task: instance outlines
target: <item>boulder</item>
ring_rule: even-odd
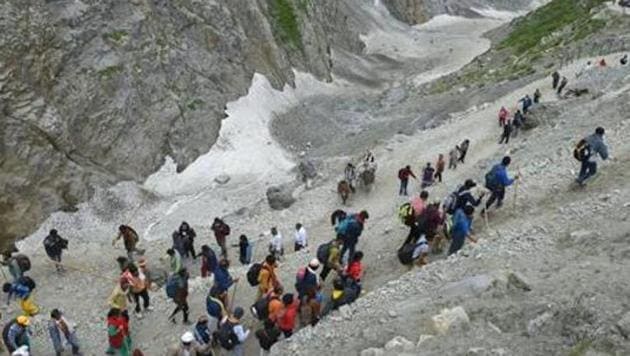
[[[318,173],[314,162],[310,160],[303,160],[299,163],[298,168],[298,170],[303,181],[307,179],[313,179],[317,177]]]
[[[514,272],[510,272],[507,277],[508,279],[508,285],[525,291],[531,291],[531,288],[529,284],[523,276],[518,273]]]
[[[433,327],[437,334],[443,335],[447,333],[452,330],[459,329],[464,329],[468,327],[470,323],[470,319],[462,306],[458,306],[451,309],[443,309],[441,313],[432,317]]]
[[[535,336],[540,334],[542,328],[547,321],[553,317],[553,314],[548,311],[544,313],[533,319],[528,322],[527,329],[527,334],[531,337]]]
[[[539,103],[530,108],[522,127],[523,130],[530,130],[535,128],[542,124],[560,116],[560,110],[554,106],[549,105],[541,103]]]
[[[214,178],[214,180],[215,182],[221,185],[227,184],[231,178],[230,176],[223,174],[222,174]]]
[[[394,353],[409,352],[414,350],[415,346],[412,342],[401,336],[397,336],[388,342],[387,342],[384,348],[389,354]]]
[[[434,337],[436,336],[427,334],[423,334],[419,336],[419,339],[416,345],[418,348],[424,343],[431,339],[436,338]]]
[[[371,348],[361,351],[360,356],[383,356],[385,355],[385,351],[381,349],[375,348]]]
[[[267,199],[269,204],[272,209],[277,210],[281,210],[289,208],[296,200],[293,196],[293,190],[291,186],[287,184],[279,186],[273,186],[269,188],[266,193]]]
[[[627,312],[616,324],[617,327],[622,336],[626,338],[626,339],[630,338],[630,312]]]
[[[493,285],[494,279],[487,275],[476,275],[478,276],[469,277],[457,282],[450,283],[443,287],[439,292],[444,296],[462,296],[479,295],[489,289]]]

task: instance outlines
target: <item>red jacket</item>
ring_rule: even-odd
[[[293,331],[295,327],[295,322],[296,318],[299,308],[299,302],[297,298],[296,297],[291,305],[285,306],[285,310],[283,314],[278,318],[277,323],[279,328],[283,331]]]
[[[122,331],[120,331],[113,335],[109,335],[109,342],[110,346],[116,349],[122,347],[125,338],[128,334],[128,324],[126,320],[123,316],[115,316],[113,317],[108,317],[107,322],[108,328],[111,327],[115,328],[117,330],[122,327]]]
[[[360,261],[352,261],[348,266],[346,270],[346,274],[355,281],[360,281],[362,275],[363,267]]]
[[[412,171],[411,169],[404,168],[400,170],[399,175],[399,179],[404,180],[408,180],[410,176],[414,178],[416,178],[416,177]]]

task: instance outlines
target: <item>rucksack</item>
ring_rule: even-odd
[[[361,227],[359,223],[356,219],[355,215],[348,215],[344,220],[339,223],[335,229],[337,234],[344,237],[350,236],[355,237],[359,235],[361,231]]]
[[[453,192],[446,196],[442,204],[444,211],[449,214],[453,214],[457,206],[459,197],[459,192],[458,194],[459,189],[457,189],[457,190]]]
[[[178,279],[176,275],[172,275],[168,277],[165,288],[166,294],[168,298],[174,298],[176,294],[177,290],[177,285]]]
[[[223,317],[222,312],[223,308],[222,307],[221,301],[209,295],[208,296],[206,301],[206,305],[207,313],[211,316],[219,320]]]
[[[352,218],[351,216],[347,216],[347,217],[340,221],[338,225],[335,228],[335,232],[339,235],[344,235],[348,232],[349,226],[351,223]]]
[[[413,261],[413,253],[415,249],[415,244],[411,243],[407,244],[405,244],[399,248],[398,252],[397,253],[399,261],[404,265],[408,265],[412,263]]]
[[[398,212],[398,216],[401,222],[406,225],[410,225],[412,223],[412,219],[414,214],[413,208],[409,202],[406,202],[399,207]]]
[[[573,151],[573,155],[575,159],[581,162],[582,162],[590,158],[591,154],[591,148],[586,139],[582,138],[576,145]]]
[[[485,178],[485,186],[489,189],[493,189],[497,187],[497,184],[496,173],[498,169],[499,165],[495,165],[490,171],[486,173]]]
[[[322,244],[318,247],[316,255],[317,259],[319,260],[321,264],[327,264],[329,258],[331,245],[332,245],[332,242],[329,242]]]
[[[260,263],[254,263],[248,270],[246,275],[248,283],[252,286],[256,286],[259,284],[258,277],[260,273],[262,268],[262,264]]]
[[[30,277],[28,276],[24,276],[19,279],[18,283],[23,285],[27,287],[30,291],[32,291],[36,288],[36,284],[34,280]]]
[[[266,320],[269,316],[269,304],[272,299],[279,299],[276,297],[272,297],[268,296],[264,296],[254,303],[250,308],[251,312],[252,312],[253,316],[259,320]]]
[[[231,229],[229,225],[225,223],[223,223],[222,229],[225,235],[230,235],[231,231]]]
[[[238,338],[234,331],[234,324],[227,319],[220,327],[217,335],[219,343],[223,349],[228,350],[232,350],[239,342]]]
[[[17,264],[22,272],[26,272],[30,270],[31,268],[31,262],[27,255],[19,254],[15,256],[15,257]]]
[[[51,249],[55,247],[55,243],[54,239],[52,235],[48,235],[44,240],[43,243],[46,250]]]
[[[404,172],[405,174],[405,169],[403,168],[398,171],[398,179],[402,180],[405,179],[405,175]]]

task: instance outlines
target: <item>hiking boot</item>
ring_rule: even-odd
[[[135,315],[137,319],[142,319],[143,317],[142,313],[138,312],[136,312]]]
[[[146,311],[153,311],[154,309],[154,307],[150,305],[146,307],[145,310]]]

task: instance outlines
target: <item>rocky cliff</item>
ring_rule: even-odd
[[[330,80],[331,47],[360,52],[363,45],[348,26],[342,3],[335,0],[240,0],[223,1],[205,0],[140,0],[118,1],[74,0],[37,1],[10,0],[0,3],[0,108],[0,183],[3,193],[0,199],[0,242],[26,235],[47,215],[58,209],[75,209],[76,204],[92,195],[95,187],[123,180],[141,180],[161,166],[167,154],[174,158],[180,171],[215,143],[223,118],[225,104],[245,94],[255,72],[264,74],[277,89],[293,81],[293,68],[311,73],[323,80]]]

